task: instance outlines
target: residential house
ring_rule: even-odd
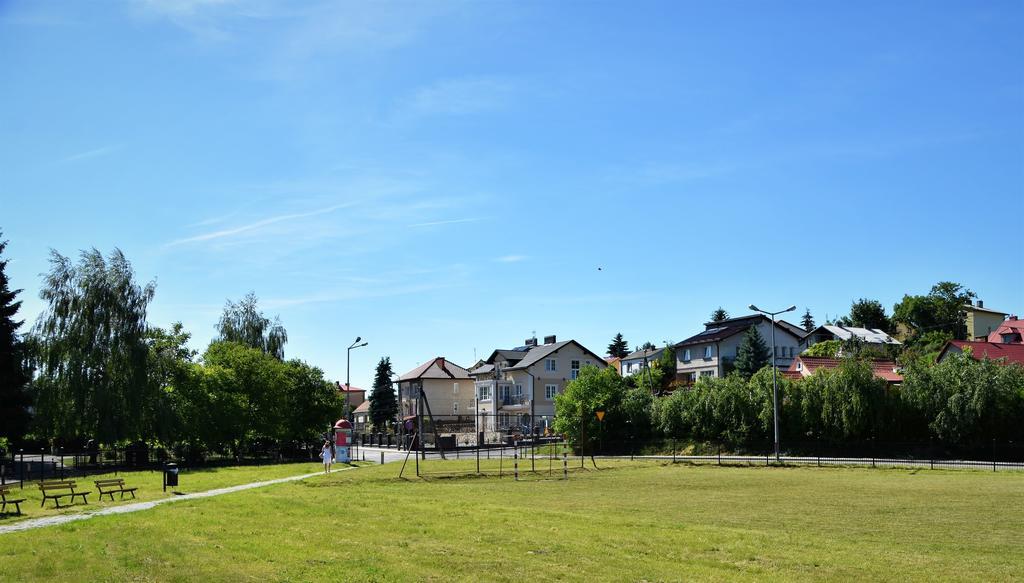
[[[336,382],[336,387],[339,394],[343,397],[346,408],[350,411],[358,406],[366,400],[366,390],[361,388],[344,385],[339,382]]]
[[[477,407],[484,430],[497,430],[520,426],[529,431],[531,427],[543,432],[550,425],[555,413],[555,396],[564,390],[566,384],[578,376],[582,367],[590,365],[603,369],[608,365],[605,359],[574,340],[558,342],[555,336],[546,336],[543,344],[538,344],[536,338],[528,339],[523,346],[512,349],[495,350],[484,364],[469,373],[476,379]]]
[[[812,376],[819,369],[836,369],[842,361],[835,358],[812,357],[800,354],[792,362],[786,372],[786,376],[791,378]],[[891,384],[902,384],[903,378],[895,361],[880,359],[870,360],[870,362],[875,376],[884,380]]]
[[[362,431],[369,425],[369,409],[370,403],[367,399],[357,407],[353,412],[353,420],[356,431]]]
[[[1005,320],[989,335],[987,340],[991,343],[1014,344],[1024,344],[1024,321],[1019,320],[1016,315],[1012,315]]]
[[[657,349],[643,349],[635,351],[622,359],[620,375],[624,376],[631,376],[642,371],[648,366],[661,358],[664,348]]]
[[[1024,344],[1000,343],[973,341],[962,341],[954,340],[946,343],[937,357],[937,361],[941,362],[953,354],[958,354],[969,348],[971,356],[976,360],[986,359],[997,360],[1006,365],[1016,363],[1024,366]]]
[[[605,357],[604,359],[607,365],[615,369],[620,375],[622,374],[621,361],[622,359],[618,357]]]
[[[405,417],[417,414],[417,403],[420,389],[422,390],[426,403],[422,412],[429,413],[434,417],[473,416],[474,400],[473,380],[467,370],[441,357],[436,357],[399,377],[398,385],[400,417]]]
[[[982,300],[976,300],[978,302],[965,304],[963,309],[965,314],[967,330],[967,339],[974,341],[986,341],[990,335],[1000,326],[1007,317],[1006,313],[986,308]]]
[[[879,346],[898,346],[902,344],[883,330],[837,325],[822,325],[808,333],[800,342],[800,352],[819,342],[835,340],[846,341],[856,339],[868,345]]]
[[[767,346],[771,347],[772,323],[770,318],[761,314],[747,316],[705,323],[705,330],[674,345],[677,363],[676,378],[685,383],[694,383],[700,376],[723,377],[731,370],[744,336],[750,327],[756,327]],[[798,346],[805,333],[803,329],[783,320],[775,320],[775,347],[774,362],[777,367],[786,368],[792,363],[798,351]]]

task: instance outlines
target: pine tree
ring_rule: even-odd
[[[815,323],[813,317],[808,308],[807,307],[801,321],[803,327],[806,332],[811,332],[816,328]]]
[[[621,333],[617,333],[608,347],[607,354],[611,357],[625,358],[629,353],[628,344]]]
[[[725,320],[729,319],[729,315],[727,311],[720,307],[713,311],[711,315],[711,322],[721,322]]]
[[[756,326],[751,326],[746,333],[739,347],[738,353],[735,362],[735,368],[743,377],[748,379],[754,374],[769,363],[770,353],[764,340],[759,333]]]
[[[7,260],[0,258],[0,438],[14,440],[20,439],[26,432],[29,418],[28,409],[30,402],[26,387],[30,379],[25,362],[25,343],[20,340],[17,331],[23,322],[14,319],[22,303],[14,299],[22,290],[9,290],[9,281],[5,271]],[[6,248],[7,241],[0,240],[0,256]]]
[[[374,382],[370,396],[369,415],[370,421],[376,430],[380,431],[385,429],[395,419],[398,412],[398,405],[396,396],[393,389],[392,382],[393,371],[389,357],[382,357],[377,365]]]

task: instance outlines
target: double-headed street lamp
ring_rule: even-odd
[[[345,394],[346,406],[346,418],[351,416],[350,394],[351,392],[350,379],[350,354],[352,349],[367,346],[368,342],[361,342],[361,337],[357,337],[353,343],[347,349],[346,380],[346,390]],[[349,420],[355,422],[352,418]]]
[[[771,312],[759,309],[755,304],[750,304],[748,309],[770,316],[772,324],[771,335],[771,350],[773,382],[773,409],[774,431],[774,449],[776,461],[780,461],[779,413],[777,389],[777,374],[775,340],[775,316],[784,313],[792,311],[796,309],[795,305],[776,312]]]

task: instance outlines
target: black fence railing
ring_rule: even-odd
[[[232,451],[198,451],[185,448],[171,449],[144,446],[104,447],[86,450],[44,449],[22,449],[0,453],[0,484],[32,482],[81,476],[143,470],[159,470],[166,462],[173,462],[182,468],[190,468],[316,461],[320,450],[320,443],[287,447],[265,447],[251,446]]]

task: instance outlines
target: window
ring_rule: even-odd
[[[574,379],[578,378],[580,370],[580,360],[572,360],[571,363],[570,379]]]
[[[796,366],[796,370],[798,371],[802,371],[802,363],[801,361],[797,361]]]
[[[700,371],[700,377],[713,377],[714,375],[714,371],[706,370],[702,371]]]
[[[558,391],[558,386],[553,384],[545,385],[545,398],[548,400],[553,400]]]
[[[557,363],[556,359],[545,359],[545,371],[550,372],[555,372],[557,369]]]
[[[453,401],[453,415],[457,415],[458,413],[459,408],[459,404],[456,400],[454,403]]]
[[[513,395],[518,398],[521,398],[523,392],[522,388],[522,384],[517,384],[514,386],[514,390]]]
[[[509,398],[510,388],[508,385],[503,385],[499,387],[499,393],[502,399],[506,399],[507,400]]]
[[[491,399],[490,390],[490,386],[480,386],[479,389],[479,394],[478,399],[481,401],[487,401]]]
[[[712,346],[709,345],[705,347],[704,352],[704,359],[708,359],[712,358]]]
[[[683,361],[688,363],[691,359],[691,353],[690,349],[685,349],[683,353]]]
[[[454,394],[458,394],[459,390],[459,383],[454,383],[453,386],[453,392]]]

